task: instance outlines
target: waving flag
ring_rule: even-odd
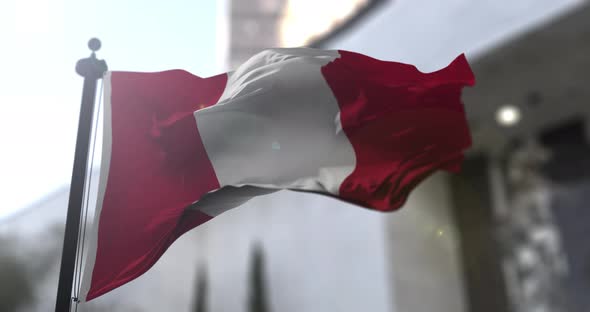
[[[105,93],[103,158],[96,213],[83,282],[83,300],[91,300],[138,277],[151,267],[177,238],[187,231],[256,196],[284,189],[319,193],[371,209],[390,211],[400,207],[417,184],[437,169],[458,171],[465,151],[470,145],[470,135],[460,97],[463,86],[474,84],[474,77],[464,56],[460,56],[444,69],[431,73],[421,73],[412,65],[377,60],[357,53],[298,48],[294,49],[270,49],[257,54],[233,72],[208,78],[201,78],[180,70],[153,73],[109,72],[104,79]]]

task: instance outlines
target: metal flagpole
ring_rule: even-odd
[[[96,92],[97,81],[102,78],[107,69],[106,61],[96,59],[95,52],[100,49],[101,44],[98,39],[94,38],[88,42],[88,47],[93,51],[90,57],[78,61],[76,65],[76,72],[84,78],[83,90],[74,160],[64,238],[55,312],[69,312],[72,299],[72,290],[78,240],[78,236],[87,164]]]

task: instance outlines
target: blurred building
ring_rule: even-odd
[[[541,163],[535,157],[537,152],[525,148],[531,137],[541,140],[547,131],[585,115],[587,97],[581,85],[588,80],[584,44],[588,31],[586,7],[583,1],[538,1],[481,3],[475,4],[420,1],[395,1],[376,8],[364,22],[316,41],[311,33],[301,44],[358,51],[375,57],[413,63],[424,71],[432,71],[446,65],[458,54],[467,51],[478,81],[477,87],[465,92],[465,101],[475,143],[461,176],[435,175],[416,190],[402,211],[388,215],[374,217],[371,212],[356,213],[345,204],[329,202],[323,199],[285,193],[267,199],[266,203],[253,201],[248,209],[238,210],[214,227],[216,242],[205,259],[212,267],[223,266],[224,259],[248,258],[248,242],[261,242],[269,259],[267,274],[271,291],[271,306],[282,310],[462,311],[580,311],[580,289],[568,290],[570,261],[566,256],[568,241],[580,242],[578,237],[563,237],[569,225],[559,217],[568,210],[556,210],[560,197]],[[215,309],[238,308],[220,298],[229,290],[238,297],[248,295],[244,285],[232,283],[234,275],[218,272],[212,296]],[[230,45],[229,57],[238,63],[255,51],[235,50],[239,45]],[[508,175],[518,170],[526,172],[527,179],[509,179]],[[346,266],[320,264],[327,258],[343,261]],[[245,1],[250,11],[268,1]],[[244,35],[231,33],[230,42],[243,42]],[[244,275],[249,266],[243,264],[234,274]],[[250,43],[265,34],[252,31]],[[270,42],[290,46],[280,38],[273,37]],[[516,119],[517,124],[508,127],[504,119]],[[234,247],[223,249],[218,247],[222,240]],[[275,10],[273,23],[283,26]],[[277,7],[287,7],[289,2],[277,2]],[[289,227],[277,224],[289,219]],[[515,212],[506,217],[501,211]],[[284,207],[292,205],[302,206],[298,209]],[[317,288],[320,295],[308,293]],[[561,167],[568,167],[567,162],[559,162]],[[344,241],[347,248],[336,247]],[[568,211],[578,213],[579,206]],[[383,253],[385,261],[376,260]],[[354,224],[346,222],[353,216]]]
[[[254,54],[267,47],[275,47],[280,46],[280,25],[287,0],[268,0],[266,1],[231,1],[229,7],[229,25],[230,23],[229,42],[229,62],[231,68],[235,68]]]
[[[448,64],[457,55],[466,51],[478,80],[476,87],[465,90],[464,99],[475,143],[460,175],[436,174],[419,186],[401,211],[387,214],[367,210],[316,195],[290,192],[280,192],[253,200],[189,232],[175,243],[149,272],[131,283],[80,307],[80,311],[364,311],[413,312],[558,311],[583,312],[590,304],[590,250],[584,239],[588,235],[590,180],[590,148],[588,141],[589,61],[590,8],[585,0],[531,0],[482,2],[412,0],[384,1],[320,1],[258,0],[240,1],[226,0],[227,20],[227,62],[230,69],[265,47],[306,45],[356,51],[379,58],[416,64],[422,71],[433,71]],[[32,284],[21,311],[44,311],[53,306],[61,236],[60,222],[64,218],[68,190],[64,188],[20,214],[1,223],[0,238],[17,243],[19,248],[5,244],[0,254],[2,263],[23,263],[32,257],[40,260],[22,268],[21,279]],[[45,248],[27,247],[36,245],[43,240]]]
[[[387,1],[383,0],[334,0],[318,1],[302,0],[298,1],[280,0],[248,0],[244,1],[228,0],[229,12],[229,35],[228,50],[230,68],[234,68],[256,53],[264,49],[272,47],[320,46],[357,25]]]
[[[587,56],[590,52],[590,6],[583,2],[574,9],[517,36],[480,56],[473,67],[478,80],[476,87],[466,91],[464,96],[476,145],[469,170],[462,176],[473,182],[489,185],[480,191],[480,198],[489,203],[485,213],[459,211],[465,225],[466,255],[475,254],[484,243],[501,255],[496,264],[482,257],[470,257],[471,266],[480,265],[502,273],[508,307],[515,311],[585,311],[590,305],[590,251],[584,237],[590,233],[587,223],[590,217],[586,204],[588,198],[587,185],[590,180],[589,143],[590,90],[585,86],[590,78],[590,60]],[[480,293],[482,303],[484,293],[489,298],[485,281],[498,281],[492,275],[485,278],[473,272],[469,277],[469,291]],[[478,219],[484,222],[494,236],[486,238],[468,224]],[[497,297],[502,297],[502,292],[496,292]],[[466,206],[458,209],[474,209]]]

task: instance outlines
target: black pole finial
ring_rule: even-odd
[[[88,47],[92,52],[91,56],[87,58],[79,60],[76,66],[76,72],[85,78],[92,79],[96,80],[101,78],[108,69],[105,60],[97,60],[95,53],[97,51],[101,48],[101,44],[100,40],[96,38],[93,38],[88,41]]]
[[[102,78],[107,69],[107,63],[103,60],[97,60],[95,53],[101,46],[99,39],[93,38],[88,43],[88,47],[93,51],[90,57],[78,61],[76,65],[76,72],[84,77],[84,81],[74,160],[72,177],[71,181],[64,237],[56,303],[56,312],[69,312],[72,299],[72,293],[78,241],[78,235],[83,199],[84,188],[90,139],[92,127],[97,81]]]
[[[91,38],[88,42],[88,46],[90,50],[94,52],[98,51],[101,47],[101,41],[97,38]]]

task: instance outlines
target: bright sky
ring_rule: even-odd
[[[97,57],[106,60],[111,70],[152,71],[181,68],[202,76],[208,76],[221,72],[223,66],[216,52],[216,19],[218,8],[215,0],[0,0],[0,219],[32,203],[70,181],[81,94],[82,78],[75,73],[74,67],[77,60],[90,54],[86,44],[90,37],[99,37],[103,43]]]

